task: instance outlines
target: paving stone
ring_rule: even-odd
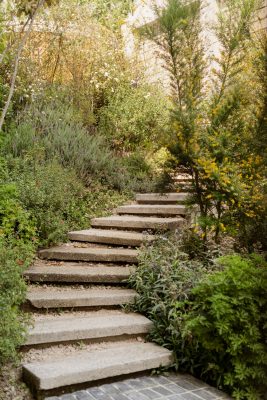
[[[225,399],[232,400],[229,396],[220,391],[215,388],[209,386],[205,383],[189,375],[177,374],[171,374],[167,376],[145,376],[137,378],[126,379],[116,382],[103,385],[74,393],[73,394],[77,400],[221,400]],[[61,397],[50,398],[52,400],[65,400]]]
[[[105,400],[109,399],[106,392],[103,391],[99,388],[92,388],[88,390],[88,393],[92,395],[94,399],[99,400]]]
[[[150,387],[155,385],[153,378],[149,377],[140,377],[139,379],[146,387]]]
[[[187,392],[183,394],[181,394],[179,395],[181,399],[188,400],[200,400],[200,397],[196,395],[191,391],[192,392]]]
[[[156,386],[158,387],[154,387],[153,390],[161,394],[162,395],[167,396],[172,394],[172,392],[164,387],[165,386]]]
[[[216,395],[209,392],[203,389],[199,389],[199,390],[194,391],[194,394],[198,395],[201,399],[208,400],[213,400],[217,397]]]
[[[180,378],[180,379],[175,381],[178,385],[185,389],[190,390],[198,389],[206,387],[205,386],[204,382],[202,386],[202,387],[197,386],[195,383],[192,383],[184,379]]]
[[[153,378],[153,379],[156,383],[156,384],[160,385],[160,384],[164,385],[170,383],[170,379],[169,381],[168,377],[160,376],[156,377]]]
[[[128,396],[127,398],[123,393],[116,393],[118,394],[113,394],[112,396],[112,400],[128,400]]]
[[[78,391],[80,392],[76,392],[75,395],[77,400],[94,400],[94,398],[86,391]]]
[[[124,382],[117,382],[119,383],[115,383],[114,386],[119,389],[119,391],[123,392],[127,392],[132,390],[132,387],[131,386]]]
[[[131,400],[148,400],[148,397],[140,393],[140,391],[138,392],[139,391],[135,391],[133,392],[129,392],[127,395],[127,397]]]
[[[178,394],[184,393],[188,390],[181,387],[174,383],[170,383],[172,384],[165,385],[165,388],[169,390],[173,393]]]
[[[61,400],[76,400],[75,396],[71,394],[63,394],[65,395],[61,396]]]
[[[161,394],[154,391],[155,390],[150,389],[146,388],[148,389],[144,389],[140,391],[139,392],[139,393],[144,395],[149,399],[153,400],[155,399],[162,398]]]
[[[116,384],[105,384],[101,386],[101,388],[105,393],[110,394],[110,395],[115,394],[120,392],[118,388],[114,385]]]
[[[132,379],[127,383],[131,384],[129,385],[135,389],[142,389],[147,387],[147,384],[143,381],[140,379]]]

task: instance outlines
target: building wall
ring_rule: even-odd
[[[158,50],[155,44],[148,40],[142,40],[135,34],[135,30],[145,25],[156,21],[157,17],[154,8],[156,3],[156,7],[164,7],[166,0],[136,0],[135,2],[134,11],[128,18],[122,29],[125,40],[126,54],[130,57],[134,57],[144,69],[144,73],[148,81],[152,83],[156,83],[160,85],[167,91],[169,87],[169,78],[167,73],[163,66],[163,62],[158,56]],[[208,55],[218,55],[219,51],[219,47],[215,37],[210,28],[210,27],[216,20],[216,16],[218,9],[218,1],[224,1],[222,0],[205,0],[201,18],[203,27],[203,37],[207,50]],[[267,0],[264,0],[264,5],[260,8],[258,16],[255,22],[256,29],[267,29]]]

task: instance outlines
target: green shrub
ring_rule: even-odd
[[[133,87],[128,83],[120,86],[114,93],[111,93],[107,99],[107,105],[101,108],[99,112],[99,127],[102,135],[109,138],[113,148],[120,154],[142,148],[156,148],[162,140],[168,123],[168,112],[166,100],[156,89],[143,85]]]
[[[107,140],[104,136],[87,130],[81,123],[79,114],[71,107],[65,104],[63,100],[56,100],[53,104],[44,100],[37,105],[33,104],[22,114],[16,125],[11,128],[9,134],[5,136],[1,150],[2,155],[8,157],[33,157],[39,161],[48,161],[56,159],[65,168],[69,168],[75,171],[80,180],[88,187],[97,181],[110,188],[122,191],[138,191],[153,187],[156,177],[151,168],[149,168],[144,160],[145,156],[139,152],[138,157],[134,154],[123,157],[116,157],[108,145]]]
[[[176,235],[160,238],[151,246],[146,247],[141,253],[139,259],[139,264],[135,272],[130,279],[130,285],[137,290],[140,296],[137,299],[135,305],[136,310],[145,314],[155,323],[150,335],[151,339],[157,343],[175,351],[175,366],[181,370],[190,370],[191,355],[190,350],[182,335],[182,329],[184,320],[184,316],[187,311],[189,301],[191,298],[191,291],[207,273],[211,273],[215,267],[211,264],[206,266],[197,260],[192,259],[185,253],[180,250],[179,245],[183,245],[180,240]]]
[[[78,179],[74,172],[62,167],[57,161],[52,161],[48,163],[36,163],[30,159],[25,160],[21,159],[15,159],[13,163],[10,177],[16,185],[20,201],[24,208],[30,215],[36,225],[38,240],[40,245],[46,245],[60,241],[65,239],[67,231],[85,225],[88,220],[86,205],[86,193],[84,187]]]
[[[21,303],[25,300],[26,288],[26,284],[22,277],[22,272],[29,264],[32,258],[33,252],[33,247],[15,239],[8,241],[0,238],[0,318],[1,322],[0,327],[0,368],[5,362],[16,359],[17,355],[16,350],[24,342],[26,329],[27,315],[20,310]]]
[[[266,341],[267,333],[267,264],[258,256],[254,256],[249,259],[243,258],[239,255],[233,255],[219,259],[219,263],[224,267],[223,271],[210,276],[192,290],[193,297],[192,309],[186,318],[186,323],[183,336],[191,341],[195,368],[195,372],[204,379],[227,390],[237,399],[260,400],[267,392],[267,345]]]
[[[17,240],[21,240],[25,243],[34,241],[36,232],[35,229],[35,224],[32,220],[29,213],[23,209],[22,205],[19,199],[19,195],[18,190],[15,184],[9,181],[6,163],[0,157],[0,238],[5,239],[14,238]]]
[[[44,101],[37,105],[33,103],[26,112],[22,114],[18,123],[11,131],[5,140],[3,148],[3,152],[10,153],[15,157],[20,156],[32,150],[33,146],[44,149],[44,157],[48,160],[57,158],[60,163],[65,167],[74,169],[79,177],[88,185],[94,180],[98,180],[111,186],[120,186],[119,178],[121,166],[119,160],[116,160],[103,137],[99,135],[88,132],[79,120],[79,116],[73,108],[55,99],[53,103]]]
[[[236,399],[261,400],[266,392],[267,350],[267,264],[258,256],[243,258],[236,254],[219,258],[215,261],[211,259],[214,249],[204,259],[200,251],[201,260],[181,251],[189,246],[181,238],[173,235],[169,237],[161,237],[151,246],[145,247],[141,253],[138,267],[130,278],[130,285],[141,295],[136,300],[134,308],[148,316],[155,323],[149,337],[155,342],[172,350],[175,356],[174,367],[183,372],[189,372],[213,385],[228,392]]]

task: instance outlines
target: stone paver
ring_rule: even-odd
[[[167,376],[146,376],[134,379],[132,378],[121,381],[103,385],[60,396],[47,397],[45,400],[228,400],[232,398],[231,397],[199,380],[189,375],[175,374],[171,374]]]

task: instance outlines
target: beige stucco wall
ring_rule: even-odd
[[[157,83],[167,90],[169,87],[169,79],[166,70],[164,69],[162,59],[161,61],[157,54],[158,50],[154,44],[148,40],[142,40],[134,33],[136,29],[141,27],[158,19],[154,10],[155,5],[163,8],[166,0],[136,0],[134,6],[134,10],[132,14],[128,16],[126,23],[123,25],[122,30],[125,40],[125,44],[126,54],[130,57],[134,57],[143,66],[145,75],[148,81],[153,83]],[[215,37],[210,28],[216,20],[216,16],[218,9],[218,4],[217,0],[205,0],[201,18],[203,29],[203,37],[206,49],[208,55],[218,55],[219,51],[219,47]],[[267,0],[264,0],[264,4],[259,11],[259,15],[256,19],[256,29],[267,28]]]

